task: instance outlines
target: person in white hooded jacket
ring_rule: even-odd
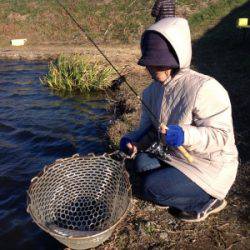
[[[141,173],[142,177],[141,191],[144,198],[157,204],[171,208],[179,219],[190,222],[197,222],[205,219],[209,214],[221,211],[227,204],[225,198],[236,177],[238,162],[238,153],[235,145],[231,106],[228,94],[221,84],[213,78],[190,69],[192,51],[190,29],[186,19],[174,17],[160,20],[147,29],[143,34],[141,40],[141,46],[142,56],[137,64],[147,68],[152,77],[153,81],[143,92],[142,97],[143,101],[158,120],[157,122],[150,112],[143,105],[139,127],[135,130],[123,136],[120,142],[120,149],[130,154],[137,152],[137,144],[150,133],[156,135],[158,130],[162,133],[165,143],[169,150],[167,159],[163,162],[153,155],[145,152],[138,153],[135,160],[135,171]],[[178,150],[180,146],[184,147],[193,158],[192,162],[188,161]],[[158,125],[162,123],[168,127],[167,131]],[[154,142],[151,136],[150,143]]]

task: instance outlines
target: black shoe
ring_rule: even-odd
[[[210,214],[217,213],[224,209],[225,208],[227,204],[226,200],[213,199],[201,212],[187,212],[176,209],[174,209],[172,210],[172,214],[179,219],[186,222],[197,222],[204,221]]]

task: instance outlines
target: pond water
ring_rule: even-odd
[[[22,62],[0,61],[0,249],[33,249],[37,250],[42,249],[62,249],[65,247],[42,231],[32,222],[30,217],[26,212],[26,191],[29,186],[31,178],[35,176],[45,165],[50,163],[59,158],[71,156],[76,153],[85,154],[92,152],[99,153],[103,153],[107,147],[107,142],[104,138],[104,134],[110,117],[106,111],[106,103],[104,98],[100,96],[84,97],[80,96],[76,97],[61,97],[55,94],[50,90],[40,84],[39,78],[47,72],[47,63],[39,62]]]

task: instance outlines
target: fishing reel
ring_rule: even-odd
[[[169,153],[167,153],[168,148],[166,147],[168,146],[162,145],[164,144],[158,142],[154,142],[149,148],[147,148],[145,152],[153,155],[160,160],[165,161],[169,160]]]

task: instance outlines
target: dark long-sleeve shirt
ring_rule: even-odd
[[[174,17],[175,15],[175,1],[173,0],[156,0],[156,1],[152,9],[151,15],[156,18],[156,21],[158,21],[164,18],[169,17]]]

